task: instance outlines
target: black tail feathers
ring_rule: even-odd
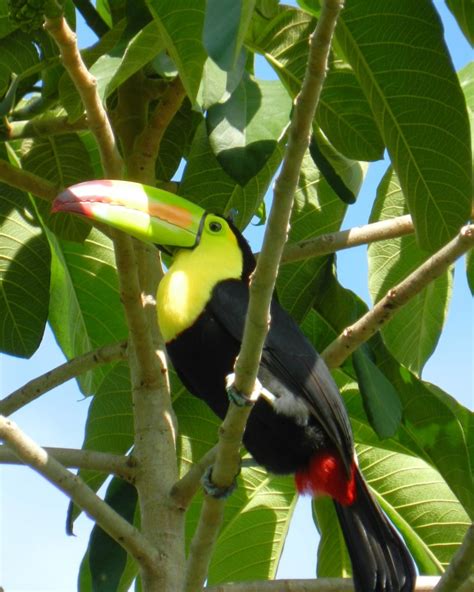
[[[416,577],[413,561],[405,545],[396,531],[386,517],[368,489],[363,477],[357,469],[356,474],[356,501],[349,506],[344,506],[335,501],[334,503],[352,563],[354,584],[356,592],[412,592],[414,588]]]

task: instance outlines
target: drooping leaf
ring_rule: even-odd
[[[246,52],[242,51],[239,55],[238,59],[234,68],[228,72],[221,69],[212,59],[208,58],[204,65],[202,78],[197,99],[203,110],[207,110],[213,105],[227,101],[240,82],[245,70],[246,56]]]
[[[346,211],[346,205],[341,201],[315,166],[308,152],[303,161],[292,213],[289,237],[289,243],[310,239],[322,234],[339,230]],[[286,263],[280,269],[277,281],[277,290],[280,301],[283,305],[297,321],[301,322],[312,306],[324,287],[327,268],[332,266],[332,258],[327,256],[309,258],[300,262]],[[344,183],[357,195],[363,179],[363,174],[359,163],[352,162],[334,153],[329,146],[324,145],[325,154],[330,156]]]
[[[401,403],[398,394],[391,383],[367,355],[363,348],[360,348],[353,353],[352,358],[357,379],[365,410],[370,423],[379,437],[383,439],[391,437],[395,434],[400,424],[402,413]]]
[[[455,18],[460,28],[463,32],[466,38],[471,45],[471,47],[474,43],[474,29],[473,8],[471,0],[446,0],[446,3],[449,9]]]
[[[197,203],[209,211],[227,213],[234,209],[238,212],[234,221],[240,228],[244,228],[250,221],[257,206],[262,200],[283,156],[282,145],[277,145],[273,154],[260,172],[243,187],[235,183],[222,168],[214,155],[209,143],[205,122],[202,122],[196,131],[180,187],[180,195]]]
[[[232,70],[236,63],[255,5],[255,0],[207,0],[203,34],[203,42],[208,54],[220,68],[226,71]]]
[[[35,352],[41,341],[48,315],[51,254],[47,240],[43,233],[34,208],[27,194],[0,182],[0,241],[2,245],[0,260],[0,308],[2,321],[0,327],[0,350],[11,355],[29,357]]]
[[[333,58],[331,62],[322,91],[315,120],[334,147],[347,157],[359,160],[375,160],[381,157],[384,146],[371,109],[350,66],[341,60]],[[264,56],[287,88],[292,97],[296,97],[301,87],[306,67],[308,52],[308,40],[316,25],[315,19],[301,10],[286,6],[282,6],[270,22],[266,22],[248,41],[247,46]]]
[[[228,174],[243,187],[259,173],[276,148],[282,132],[288,124],[291,107],[291,100],[283,86],[277,81],[258,81],[245,74],[240,83],[226,102],[213,105],[208,112],[207,122],[210,144],[222,167]]]
[[[81,181],[92,179],[94,175],[87,150],[77,134],[63,134],[55,136],[51,135],[43,138],[37,138],[33,140],[28,150],[21,160],[22,167],[29,171],[57,184],[58,188],[65,187]],[[38,208],[45,223],[59,236],[68,240],[83,241],[90,230],[90,224],[74,216],[63,214],[50,214],[51,205],[46,202],[38,202]]]
[[[469,215],[471,206],[471,152],[468,122],[464,99],[445,44],[439,18],[430,0],[388,0],[377,0],[369,4],[362,0],[355,0],[346,6],[338,21],[336,37],[354,71],[369,102],[397,174],[414,222],[418,241],[422,248],[433,251],[439,248],[456,234]]]
[[[117,592],[127,562],[127,553],[124,548],[105,532],[96,524],[91,532],[88,553],[88,557],[91,574],[93,592]],[[136,487],[118,478],[113,478],[107,489],[105,500],[113,510],[132,524],[138,498]]]
[[[404,365],[420,376],[424,365],[433,352],[439,339],[447,315],[452,286],[452,270],[448,270],[430,283],[398,311],[381,329],[382,336],[391,353]],[[369,289],[374,302],[378,301],[392,288],[404,279],[428,258],[428,253],[419,249],[414,234],[373,243],[368,248],[369,262]],[[407,214],[406,203],[396,175],[390,168],[378,187],[377,196],[370,218],[371,222],[388,219]]]
[[[195,101],[199,87],[204,63],[207,57],[202,42],[202,35],[204,23],[205,0],[146,0],[158,26],[166,48],[177,67],[183,84],[191,101]]]
[[[469,517],[437,471],[418,458],[376,448],[357,446],[360,467],[376,498],[390,519],[402,534],[416,562],[421,575],[434,575],[442,573],[459,547],[470,524]],[[318,577],[347,577],[352,573],[344,542],[331,501],[326,498],[314,502],[318,524],[322,534],[322,541],[318,554]]]
[[[0,39],[0,96],[2,98],[10,84],[11,76],[13,73],[19,76],[29,69],[39,64],[39,56],[38,51],[29,34],[19,31],[15,31],[10,34]]]

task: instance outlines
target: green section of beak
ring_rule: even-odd
[[[98,180],[78,184],[68,188],[58,196],[53,204],[52,211],[76,213],[118,229],[141,240],[165,246],[184,247],[192,248],[198,243],[203,219],[206,213],[204,209],[172,193],[149,186],[131,182],[114,180]]]

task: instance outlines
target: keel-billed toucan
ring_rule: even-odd
[[[167,346],[169,356],[181,380],[191,393],[205,401],[220,418],[224,417],[229,404],[226,389],[226,377],[231,374],[240,348],[249,296],[249,278],[256,264],[249,245],[231,222],[175,195],[144,185],[120,181],[92,181],[68,188],[55,201],[53,211],[74,212],[124,231],[131,235],[165,248],[173,254],[173,262],[160,284],[157,295],[158,322]],[[273,403],[260,396],[250,414],[244,436],[244,445],[258,463],[275,474],[294,474],[297,491],[331,495],[350,555],[356,592],[412,592],[415,579],[413,562],[404,544],[372,496],[356,464],[352,433],[347,413],[337,387],[327,367],[293,320],[274,299],[271,310],[271,324],[262,355],[258,379],[274,397]]]

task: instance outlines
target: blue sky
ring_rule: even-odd
[[[21,467],[1,467],[0,472],[0,584],[7,592],[75,591],[78,567],[88,543],[91,521],[83,516],[76,522],[76,537],[66,537],[64,527],[68,500],[64,495],[31,470]],[[468,407],[473,407],[473,344],[472,301],[465,278],[464,260],[457,263],[452,301],[446,326],[436,351],[425,367],[424,378],[440,386]],[[13,418],[27,434],[44,446],[80,447],[83,439],[83,429],[89,402],[81,396],[74,382],[69,382],[44,396],[28,407],[17,412]],[[278,573],[280,578],[314,577],[317,537],[311,515],[310,500],[306,498],[299,501]],[[63,363],[64,359],[48,328],[39,351],[29,361],[0,355],[0,384],[2,397],[27,381]],[[352,289],[368,301],[366,247],[361,247],[338,254],[338,274],[343,285]],[[369,209],[374,197],[377,184],[386,167],[386,163],[376,163],[371,166],[357,203],[349,209],[344,228],[366,223]],[[473,58],[467,43],[461,43],[456,24],[442,2],[437,0],[435,4],[442,16],[456,68],[460,68]],[[251,231],[252,246],[256,249],[261,238],[261,229]],[[262,76],[269,77],[269,68],[262,66]],[[82,46],[90,43],[80,36]]]

